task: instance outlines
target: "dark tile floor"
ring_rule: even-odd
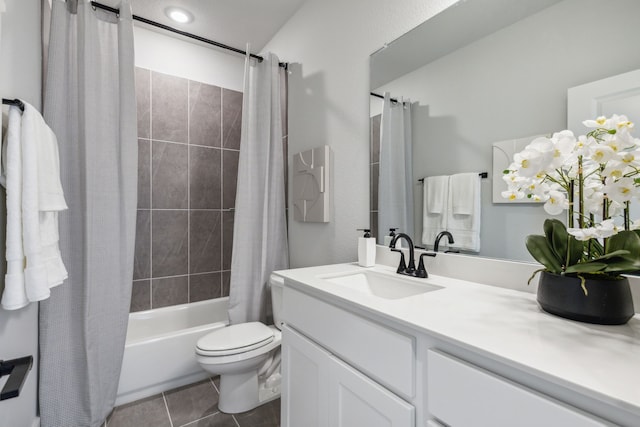
[[[280,399],[275,400],[250,411],[233,415],[221,413],[218,409],[218,378],[214,380],[210,379],[175,389],[138,401],[116,407],[105,423],[105,427],[273,427],[280,427]]]

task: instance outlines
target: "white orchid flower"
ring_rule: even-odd
[[[589,152],[589,157],[596,162],[603,164],[607,163],[609,160],[613,159],[616,155],[616,151],[611,147],[607,145],[603,144],[598,144],[592,146]]]
[[[613,161],[608,162],[601,174],[603,177],[619,179],[623,177],[626,172],[628,168],[627,164],[621,161],[615,160],[611,160]]]
[[[586,120],[582,122],[585,127],[590,128],[598,128],[611,129],[612,127],[612,120],[607,118],[604,116],[600,116],[594,120]]]
[[[508,199],[511,201],[523,199],[525,197],[525,193],[521,191],[515,190],[509,190],[501,192],[501,196],[506,199]]]
[[[613,236],[619,232],[619,227],[615,224],[613,219],[608,219],[603,221],[595,227],[597,234],[599,238],[607,238]]]
[[[627,177],[621,178],[615,181],[612,179],[607,179],[606,183],[603,189],[609,199],[616,202],[621,203],[628,201],[637,194],[637,191],[632,178]]]
[[[595,228],[568,228],[567,231],[570,235],[574,236],[577,240],[581,241],[585,241],[589,240],[593,238],[597,238],[598,236]]]
[[[544,205],[544,210],[550,215],[558,215],[568,208],[568,201],[564,193],[556,190],[551,190],[548,194],[548,198]]]
[[[640,150],[636,150],[630,151],[625,151],[618,154],[618,159],[622,162],[628,166],[636,167],[640,167]]]

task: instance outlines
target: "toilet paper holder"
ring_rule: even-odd
[[[33,364],[33,356],[28,356],[4,361],[0,361],[0,378],[6,375],[10,375],[0,394],[0,401],[16,397],[18,397],[21,389],[26,379],[28,373],[31,369]]]

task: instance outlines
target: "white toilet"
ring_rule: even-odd
[[[232,325],[212,332],[199,339],[196,345],[196,358],[201,367],[212,374],[220,375],[220,393],[218,407],[223,412],[233,414],[250,410],[280,396],[280,372],[281,316],[283,285],[283,278],[271,275],[270,280],[274,325],[267,326],[259,322],[254,322]]]

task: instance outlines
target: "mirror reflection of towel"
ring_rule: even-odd
[[[481,182],[481,180],[478,173],[464,173],[451,176],[450,180],[449,193],[447,207],[447,229],[454,237],[455,243],[449,247],[476,252],[480,251]]]

